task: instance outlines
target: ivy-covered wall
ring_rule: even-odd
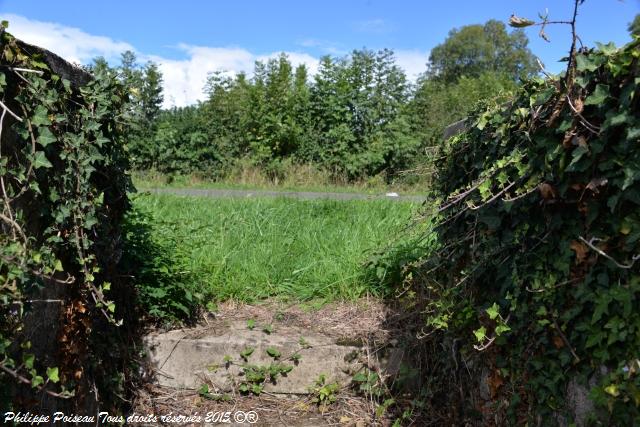
[[[6,32],[4,22],[0,31],[0,277],[0,399],[0,407],[42,413],[57,410],[74,411],[85,414],[109,404],[111,393],[119,393],[124,380],[113,372],[126,372],[123,340],[134,319],[132,291],[115,270],[122,252],[121,222],[129,206],[126,192],[130,184],[127,174],[128,158],[123,137],[126,131],[126,90],[107,72],[93,76],[49,52],[21,42]]]
[[[510,104],[486,105],[468,118],[466,131],[448,140],[442,148],[433,189],[440,199],[434,227],[437,249],[405,267],[405,283],[410,282],[424,299],[427,327],[423,335],[431,351],[423,364],[431,368],[426,395],[433,409],[445,413],[457,423],[481,421],[502,424],[556,425],[574,421],[581,425],[595,418],[603,425],[634,425],[640,414],[640,38],[618,50],[611,44],[577,54],[574,67],[566,76],[534,79],[524,83]]]

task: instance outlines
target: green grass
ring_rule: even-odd
[[[372,252],[384,246],[405,227],[418,205],[412,203],[383,200],[361,201],[350,201],[271,199],[218,199],[143,194],[135,197],[134,206],[152,214],[153,231],[157,239],[177,245],[195,282],[193,291],[220,300],[231,298],[250,302],[269,297],[275,297],[299,301],[320,300],[353,299],[379,290],[365,278],[363,263]]]

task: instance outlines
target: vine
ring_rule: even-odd
[[[97,357],[90,344],[93,332],[102,329],[103,322],[118,326],[115,299],[117,295],[112,288],[113,266],[118,262],[120,221],[128,207],[126,191],[130,184],[125,172],[128,162],[123,137],[126,130],[125,105],[128,97],[114,76],[106,72],[91,78],[82,69],[73,71],[89,82],[79,87],[52,70],[40,49],[20,42],[4,30],[9,25],[3,21],[0,33],[0,254],[0,372],[47,395],[62,398],[87,396],[90,381],[87,371],[91,357]],[[28,321],[53,310],[59,316],[51,331],[57,332],[55,349],[33,349],[27,335],[34,333]],[[45,361],[34,357],[43,351],[56,350],[56,354],[45,355]]]
[[[429,374],[439,379],[441,389],[430,397],[433,405],[460,398],[462,384],[473,378],[482,378],[463,398],[477,406],[462,408],[457,417],[490,417],[507,422],[557,422],[558,417],[572,419],[568,388],[585,387],[594,403],[591,416],[609,425],[628,425],[640,415],[640,383],[638,349],[640,345],[640,199],[640,130],[639,99],[640,38],[619,49],[610,44],[575,54],[575,85],[568,91],[559,78],[527,80],[509,105],[483,105],[468,119],[470,129],[443,145],[434,187],[440,198],[434,229],[439,243],[433,252],[405,267],[405,274],[426,298],[427,328],[422,338],[433,343],[434,349],[451,348],[452,360],[425,362],[439,369]],[[473,392],[486,386],[483,398]]]

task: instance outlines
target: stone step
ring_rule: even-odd
[[[289,394],[308,394],[322,374],[326,378],[325,384],[336,382],[342,386],[347,386],[355,372],[362,367],[363,348],[351,342],[345,342],[302,327],[278,325],[269,335],[258,327],[252,330],[247,327],[246,321],[229,320],[212,326],[149,334],[144,339],[149,366],[155,374],[155,379],[160,386],[181,389],[198,389],[204,384],[208,384],[210,392],[228,392],[235,389],[244,381],[243,366],[248,365],[267,367],[275,363],[293,367],[291,371],[263,384],[265,392]],[[268,354],[267,349],[277,350],[281,355],[277,360]],[[248,347],[254,351],[244,360],[240,355]],[[296,353],[301,357],[295,362],[289,358]],[[232,358],[232,363],[225,363],[225,358]],[[307,345],[300,345],[301,337]]]

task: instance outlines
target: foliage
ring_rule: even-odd
[[[197,280],[189,270],[188,254],[184,252],[180,236],[175,234],[157,233],[154,227],[159,219],[153,217],[153,212],[146,211],[138,206],[127,214],[123,227],[123,235],[125,243],[123,256],[120,265],[121,271],[130,275],[136,288],[138,305],[151,317],[158,320],[172,322],[193,319],[197,308],[203,297],[197,291]]]
[[[113,379],[111,370],[121,355],[118,340],[124,337],[115,333],[115,325],[127,316],[129,287],[113,273],[120,251],[120,223],[128,207],[127,190],[130,184],[125,171],[128,165],[125,143],[127,94],[113,76],[100,69],[85,86],[78,88],[52,71],[37,50],[21,43],[3,30],[8,26],[4,22],[0,34],[0,91],[2,95],[0,178],[2,206],[0,210],[0,374],[2,382],[11,377],[22,384],[55,397],[85,396],[94,392],[93,374],[85,369],[91,364],[97,376]],[[60,299],[59,324],[55,329],[59,355],[46,355],[49,361],[57,361],[57,366],[45,365],[34,356],[36,352],[27,340],[24,320],[29,316],[39,316],[38,301],[48,296]],[[117,389],[99,389],[106,408]],[[96,336],[109,348],[109,352],[95,344]]]
[[[441,80],[425,76],[419,79],[415,94],[408,106],[411,128],[428,146],[439,145],[444,129],[449,125],[466,117],[469,112],[481,101],[487,99],[506,100],[517,87],[516,81],[506,75],[486,71],[476,77],[461,76],[455,83],[447,83]]]
[[[599,420],[610,425],[630,425],[640,414],[640,380],[637,363],[640,340],[640,252],[640,159],[639,72],[640,44],[637,40],[618,50],[611,44],[577,54],[575,72],[566,79],[529,79],[508,104],[488,104],[471,115],[467,132],[446,142],[442,148],[434,189],[441,199],[434,228],[437,239],[436,249],[404,269],[417,291],[427,295],[427,337],[435,349],[452,347],[452,358],[444,361],[439,350],[424,365],[439,367],[430,374],[434,384],[429,402],[435,406],[451,399],[461,400],[457,371],[465,366],[483,372],[492,401],[505,403],[484,410],[506,423],[529,422],[553,423],[567,415],[567,386],[571,379],[590,387]],[[462,405],[456,416],[473,418],[476,408]]]
[[[640,14],[637,14],[632,22],[628,25],[628,30],[631,35],[636,35],[636,36],[640,35]]]
[[[316,405],[324,407],[336,402],[337,398],[337,394],[340,390],[340,385],[336,382],[331,383],[327,383],[325,374],[321,374],[315,382],[315,385],[309,389],[312,396],[312,402],[318,404]]]
[[[403,71],[394,63],[393,52],[388,50],[377,52],[361,49],[342,59],[323,58],[317,75],[310,82],[306,68],[303,64],[294,69],[286,55],[256,63],[252,79],[241,73],[233,77],[220,72],[210,74],[205,87],[208,99],[199,105],[168,110],[157,115],[153,128],[146,126],[150,133],[132,135],[132,153],[137,169],[153,168],[164,173],[189,173],[197,171],[208,177],[217,178],[233,168],[239,159],[246,159],[266,172],[272,180],[281,180],[288,163],[313,163],[335,174],[353,179],[380,174],[391,177],[407,167],[419,148],[419,140],[413,137],[405,108],[409,95],[409,86]],[[120,74],[124,81],[132,80],[133,87],[141,86],[146,80],[140,72],[127,65],[131,60],[124,61]]]
[[[464,76],[468,78],[476,78],[488,72],[499,75],[505,75],[513,81],[532,75],[536,71],[535,58],[528,48],[528,39],[522,30],[515,30],[508,34],[502,21],[490,20],[483,25],[470,25],[451,30],[445,42],[435,47],[431,50],[427,75],[445,83],[454,83]]]
[[[121,65],[115,69],[111,67],[103,57],[96,58],[90,69],[94,71],[112,75],[119,80],[128,91],[127,109],[130,125],[127,129],[128,150],[131,157],[132,165],[137,168],[148,168],[157,164],[159,154],[164,154],[162,149],[166,147],[158,147],[155,138],[163,100],[162,87],[162,75],[157,64],[151,61],[142,66],[138,64],[135,52],[127,51],[121,54]]]

